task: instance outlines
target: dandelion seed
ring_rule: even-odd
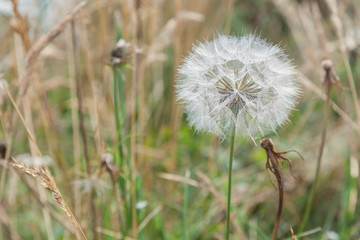
[[[236,134],[254,139],[270,132],[275,132],[277,127],[285,123],[290,112],[294,107],[296,98],[300,91],[295,81],[295,69],[280,47],[269,44],[256,36],[248,35],[240,38],[221,35],[214,40],[194,46],[193,50],[185,60],[179,70],[179,79],[176,86],[177,90],[177,99],[184,103],[184,108],[190,125],[194,126],[197,130],[215,134],[226,139],[234,130]]]

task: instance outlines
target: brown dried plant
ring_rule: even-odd
[[[61,194],[59,189],[58,189],[54,180],[51,174],[47,168],[44,169],[40,167],[39,168],[33,167],[28,167],[25,163],[19,162],[12,158],[12,162],[11,164],[15,169],[23,172],[31,176],[40,180],[41,181],[41,185],[46,189],[51,191],[53,199],[54,198],[55,199],[59,206],[61,210],[63,210],[66,215],[71,222],[74,227],[79,231],[84,239],[87,239],[81,227],[74,216],[64,200]]]
[[[281,152],[277,152],[274,147],[273,141],[269,138],[264,138],[266,139],[261,140],[261,147],[266,151],[267,157],[266,165],[266,169],[274,174],[277,180],[279,195],[279,200],[277,216],[272,236],[272,240],[277,240],[278,231],[280,224],[283,207],[283,182],[282,173],[279,168],[279,162],[283,167],[283,160],[288,161],[291,173],[295,179],[292,168],[292,161],[283,155],[292,152],[297,153],[303,160],[303,158],[299,152],[295,150],[290,150]]]

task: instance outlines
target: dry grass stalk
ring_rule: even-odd
[[[71,29],[66,31],[66,44],[67,52],[66,50],[67,55],[69,82],[71,101],[71,112],[72,126],[79,126],[78,111],[78,107],[76,94],[75,71],[75,67],[73,55],[73,50]],[[81,163],[80,161],[81,157],[81,148],[80,144],[73,144],[73,149],[74,153],[73,158],[74,158],[75,180],[76,182],[80,179],[79,175]],[[81,203],[82,199],[81,192],[78,185],[75,183],[73,190],[75,213],[79,217],[81,213]],[[74,127],[72,137],[73,143],[77,143],[81,141],[80,138],[80,132],[78,127]]]
[[[327,47],[327,42],[325,32],[322,24],[321,23],[321,13],[318,5],[317,2],[313,1],[309,3],[310,5],[314,21],[314,23],[318,40],[319,46],[321,50],[321,57],[324,58],[328,58],[329,56],[329,54],[326,45]]]
[[[81,227],[74,216],[64,200],[49,170],[45,168],[45,170],[40,167],[39,168],[33,167],[29,167],[24,163],[19,162],[12,158],[12,166],[17,170],[19,170],[33,177],[41,180],[41,183],[44,188],[51,191],[53,197],[57,202],[59,206],[64,212],[75,228],[76,229],[81,233],[84,239],[87,239]]]
[[[39,171],[33,171],[24,164],[20,163],[16,165],[22,170],[28,174],[34,177],[41,176],[41,178],[44,178],[43,181],[48,186],[51,191],[56,190],[53,196],[57,202],[61,201],[62,206],[66,209],[67,217],[70,218],[71,222],[76,223],[76,227],[81,233],[86,240],[86,237],[80,226],[71,211],[70,211],[56,186],[55,182],[42,156],[40,149],[37,144],[30,130],[27,125],[25,120],[18,107],[8,88],[4,88],[19,117],[21,121],[25,128],[28,138],[34,149],[41,158],[44,167],[44,171],[42,168],[36,169]],[[16,168],[16,166],[12,166]]]
[[[100,154],[104,152],[104,144],[102,138],[100,123],[99,110],[99,105],[97,90],[99,86],[96,86],[95,81],[95,77],[94,68],[92,62],[92,58],[91,49],[85,23],[84,14],[80,13],[81,29],[83,44],[84,45],[83,50],[84,51],[86,64],[85,63],[87,76],[88,77],[91,87],[92,102],[91,102],[90,106],[94,107],[93,108],[92,110],[95,114],[94,128],[96,145],[97,150]]]
[[[138,227],[138,231],[141,232],[146,226],[150,221],[153,218],[161,211],[163,207],[161,205],[157,207],[150,213],[145,218],[139,225]]]
[[[159,176],[159,177],[164,179],[176,182],[179,182],[185,184],[185,183],[194,187],[200,187],[200,183],[194,180],[190,179],[186,179],[185,177],[178,175],[166,173],[161,173],[157,175]]]
[[[72,12],[68,14],[65,18],[51,29],[47,34],[43,36],[37,41],[33,45],[29,51],[26,57],[25,64],[25,72],[20,81],[21,85],[20,86],[20,94],[21,96],[25,95],[29,84],[30,78],[36,66],[37,61],[40,54],[43,49],[53,40],[60,34],[62,33],[69,22],[74,19],[75,15],[78,13],[81,8],[85,6],[85,1],[82,1],[76,6]]]
[[[7,231],[4,232],[8,232],[8,239],[16,240],[20,240],[21,239],[19,235],[14,227],[13,222],[11,221],[9,216],[6,211],[6,207],[1,203],[0,204],[0,223],[1,223],[3,228]],[[6,237],[6,234],[5,235]]]
[[[117,232],[112,231],[107,229],[101,228],[100,227],[96,229],[96,231],[105,235],[111,237],[115,239],[130,240],[134,240],[137,238],[133,238],[131,237],[125,236]]]
[[[89,182],[91,183],[92,171],[87,140],[87,136],[85,126],[85,121],[83,101],[82,92],[82,86],[80,76],[80,63],[78,55],[78,44],[76,36],[75,21],[74,23],[74,19],[71,23],[71,27],[73,50],[73,54],[75,69],[76,91],[78,107],[79,125],[83,147],[83,152],[85,160],[86,166],[86,170]],[[94,198],[95,196],[95,192],[92,184],[89,193],[89,213],[90,211],[92,221],[93,239],[95,240],[99,239],[96,231],[97,223],[97,212]]]
[[[292,226],[290,224],[291,235],[292,233],[292,239],[294,240],[298,240],[295,234],[294,233]]]
[[[27,130],[33,138],[31,141],[28,137],[29,142],[28,142],[30,149],[31,154],[33,157],[37,155],[36,151],[36,147],[34,145],[35,138],[31,102],[30,97],[31,96],[27,95],[23,98],[18,98],[19,104],[22,103],[23,112],[27,128]],[[14,35],[15,39],[15,43],[16,61],[17,71],[20,76],[23,75],[23,63],[24,57],[25,52],[28,52],[29,46],[29,42],[24,42],[24,38],[21,42],[17,34]],[[42,212],[45,228],[47,235],[48,240],[55,240],[50,215],[47,209],[42,208]],[[15,111],[13,114],[12,125],[15,127],[10,130],[9,135],[9,139],[16,135],[16,130],[15,126],[18,119],[13,120],[16,116]],[[38,182],[37,187],[40,199],[43,201],[46,201],[46,194],[44,190]],[[29,32],[23,32],[18,34],[23,35],[29,37]],[[24,53],[23,48],[26,48]],[[38,76],[34,74],[35,78]],[[11,150],[9,147],[9,154]],[[8,160],[11,158],[7,158]]]
[[[70,192],[69,180],[66,163],[64,159],[59,141],[59,137],[57,131],[47,95],[45,88],[41,83],[38,74],[34,74],[33,76],[35,83],[35,87],[37,94],[35,95],[37,100],[45,102],[39,105],[39,111],[42,117],[45,128],[45,134],[52,137],[50,141],[47,141],[51,154],[52,152],[56,156],[61,167],[62,172],[65,177],[65,187],[67,192]],[[32,46],[29,35],[29,24],[27,18],[22,16],[18,9],[18,0],[13,0],[13,11],[15,16],[12,20],[12,29],[21,37],[22,43],[26,53],[28,53]],[[29,123],[28,125],[32,130],[32,116],[29,104],[30,100],[25,98],[20,101],[19,97],[16,102],[20,105],[22,103],[29,106],[23,106],[25,114],[25,119]],[[22,64],[24,58],[23,54],[17,54],[17,61],[18,65],[17,70],[20,76],[24,75]],[[10,129],[9,134],[9,141],[11,141],[13,134],[15,136],[14,129]],[[23,49],[22,48],[19,41],[15,41],[15,48]],[[14,113],[11,123],[14,127],[17,120]],[[9,143],[9,152],[11,148],[11,143]],[[53,131],[49,130],[51,125]],[[23,51],[15,51],[21,53]],[[52,148],[54,142],[55,146]],[[48,117],[43,117],[45,115]]]

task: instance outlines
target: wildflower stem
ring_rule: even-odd
[[[230,216],[231,198],[231,192],[232,174],[232,170],[233,154],[234,150],[235,134],[235,126],[232,128],[234,128],[232,133],[230,147],[230,156],[229,160],[228,177],[228,182],[227,201],[227,212],[226,231],[226,240],[230,239],[229,238],[230,232]]]

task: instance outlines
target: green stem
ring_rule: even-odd
[[[120,165],[123,165],[124,157],[123,153],[123,149],[122,144],[123,146],[122,133],[122,126],[124,121],[122,112],[123,113],[124,112],[123,105],[124,103],[120,100],[119,95],[123,98],[122,93],[121,85],[122,85],[123,78],[122,73],[122,69],[119,69],[115,66],[113,70],[114,74],[114,101],[116,126],[118,141],[118,150],[120,155],[121,163]]]
[[[229,166],[228,173],[228,180],[227,205],[227,212],[226,231],[226,240],[230,239],[229,238],[230,232],[230,216],[231,198],[231,192],[232,174],[232,170],[233,154],[234,150],[235,134],[235,126],[231,137],[230,150]]]

